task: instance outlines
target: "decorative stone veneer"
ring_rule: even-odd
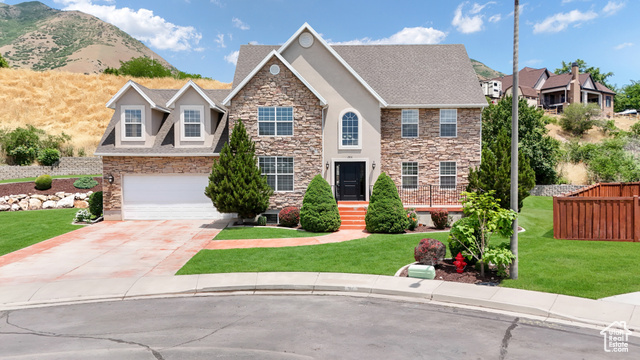
[[[230,130],[238,119],[242,119],[249,135],[256,144],[256,156],[281,156],[294,158],[294,192],[274,192],[270,200],[270,209],[277,209],[289,206],[301,207],[304,194],[309,183],[314,176],[321,173],[323,169],[322,138],[322,108],[317,97],[290,71],[278,59],[274,58],[267,63],[231,101],[229,113]],[[258,108],[262,106],[280,106],[293,107],[293,136],[258,136]],[[273,76],[269,71],[270,65],[279,65],[280,73]]]
[[[481,158],[481,109],[457,109],[457,138],[446,138],[440,137],[440,109],[419,109],[419,138],[401,138],[401,109],[381,109],[381,171],[386,172],[400,188],[402,182],[402,162],[418,162],[418,185],[439,184],[439,161],[457,161],[457,184],[464,184],[468,182],[469,168],[479,166]]]
[[[105,217],[114,216],[117,218],[120,214],[122,207],[122,183],[123,175],[130,174],[209,174],[215,157],[194,156],[180,157],[111,157],[105,156],[103,159],[103,202]],[[109,184],[106,178],[111,173],[114,178],[113,184]]]

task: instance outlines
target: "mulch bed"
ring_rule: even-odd
[[[89,191],[95,192],[102,191],[102,177],[93,177],[98,183],[98,185],[90,189],[79,189],[74,187],[73,184],[78,178],[62,179],[52,179],[52,188],[45,190],[37,190],[33,181],[28,182],[14,183],[0,184],[0,196],[16,195],[23,194],[31,195],[35,194],[52,195],[58,192],[75,193],[85,193]]]
[[[453,260],[449,259],[446,259],[435,267],[436,273],[434,280],[440,280],[458,282],[462,283],[477,284],[496,285],[500,283],[500,278],[492,271],[485,272],[485,277],[481,277],[479,271],[472,266],[467,266],[462,273],[457,273],[455,265],[453,265]],[[408,269],[404,269],[399,276],[402,277],[408,277]]]

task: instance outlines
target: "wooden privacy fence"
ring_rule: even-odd
[[[640,192],[640,183],[613,183],[609,184],[596,184],[571,193],[553,198],[553,216],[554,238],[559,239],[594,240],[619,241],[640,241],[640,201],[638,196]]]

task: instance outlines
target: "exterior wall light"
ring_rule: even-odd
[[[109,184],[113,184],[114,180],[114,176],[112,174],[108,174],[107,179],[107,180]]]
[[[374,160],[372,163],[372,169],[375,169],[376,168],[376,164]]]
[[[330,165],[328,161],[327,161],[325,165],[326,169],[328,170]]]

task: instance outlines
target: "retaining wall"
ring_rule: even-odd
[[[54,176],[65,175],[89,175],[102,173],[102,159],[99,157],[62,157],[57,165],[53,166],[0,166],[0,180],[14,179],[30,177],[36,177],[45,174]]]
[[[530,195],[535,196],[557,196],[569,192],[575,191],[584,187],[588,185],[537,185],[530,191]]]

